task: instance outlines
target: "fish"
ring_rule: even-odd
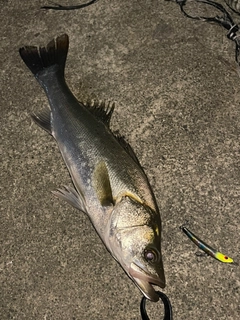
[[[32,73],[45,92],[49,102],[49,107],[32,115],[33,120],[42,128],[54,137],[72,179],[73,186],[66,186],[53,191],[54,195],[66,201],[74,207],[87,214],[95,229],[108,250],[147,299],[157,302],[160,298],[153,286],[165,288],[165,276],[161,248],[161,237],[162,229],[159,209],[148,179],[136,155],[130,145],[120,134],[114,134],[110,127],[110,121],[114,108],[114,104],[96,101],[94,103],[78,101],[69,88],[65,80],[64,73],[69,44],[69,38],[67,34],[63,34],[51,40],[46,46],[24,46],[19,49],[20,56]]]
[[[209,245],[207,244],[203,241],[186,227],[187,226],[181,225],[180,228],[188,237],[190,239],[202,250],[208,255],[211,256],[217,260],[221,262],[226,263],[237,265],[238,265],[233,259],[226,255],[213,248]]]

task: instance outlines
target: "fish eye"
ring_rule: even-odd
[[[157,261],[158,261],[158,256],[157,252],[152,249],[145,249],[144,252],[144,257],[147,262],[149,262],[153,263]]]

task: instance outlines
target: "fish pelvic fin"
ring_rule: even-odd
[[[112,190],[111,188],[108,170],[104,161],[100,161],[96,166],[94,171],[93,174],[93,187],[95,190],[98,199],[101,205],[106,207],[107,206],[112,206],[113,202]]]
[[[35,114],[36,113],[31,114],[31,116],[35,123],[39,125],[40,127],[46,131],[51,135],[52,135],[51,122],[51,112],[50,110],[46,108],[39,113]]]
[[[71,205],[77,209],[85,213],[86,213],[85,200],[82,194],[79,194],[73,187],[65,186],[64,185],[64,189],[60,189],[60,188],[52,192],[55,196],[66,201]]]
[[[54,65],[58,65],[58,70],[63,77],[64,73],[65,65],[69,44],[69,38],[67,34],[63,34],[55,39],[51,40],[46,47],[26,46],[19,49],[19,53],[21,57],[27,66],[35,76],[37,79],[37,75],[42,71]]]

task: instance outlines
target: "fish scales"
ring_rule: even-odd
[[[33,115],[33,120],[54,137],[71,176],[74,187],[66,187],[53,192],[58,197],[65,200],[88,215],[100,237],[112,255],[120,264],[128,275],[147,298],[154,301],[159,299],[152,285],[165,286],[165,279],[161,251],[161,220],[155,198],[147,178],[132,149],[122,138],[113,134],[109,127],[110,118],[113,111],[113,107],[95,102],[93,106],[79,102],[72,93],[65,82],[64,71],[68,48],[69,37],[65,34],[50,42],[46,47],[37,47],[27,46],[19,49],[21,57],[43,88],[49,100],[50,109]]]
[[[126,152],[116,140],[116,139],[101,121],[98,121],[84,106],[80,109],[77,100],[75,105],[72,100],[65,104],[72,107],[65,108],[64,104],[61,111],[58,109],[52,111],[52,133],[59,145],[63,157],[70,171],[77,172],[74,175],[76,188],[81,190],[85,195],[87,187],[89,193],[89,186],[88,181],[91,182],[96,163],[105,162],[108,169],[113,198],[116,199],[123,194],[130,193],[137,197],[150,206],[155,209],[156,207],[152,195],[149,191],[147,181],[143,172],[136,164],[131,157],[127,156]],[[54,104],[61,105],[62,98],[59,93]],[[93,199],[89,196],[85,200],[91,204]],[[49,90],[49,94],[55,95],[54,91]],[[68,140],[66,143],[66,130],[68,134]],[[82,176],[83,182],[78,184]],[[84,153],[80,153],[84,149]],[[92,141],[96,142],[93,145]],[[60,89],[64,90],[64,87]]]
[[[47,90],[52,113],[51,122],[52,134],[59,145],[60,150],[67,164],[68,168],[75,166],[78,173],[77,167],[84,163],[86,167],[82,167],[81,176],[85,177],[85,182],[75,187],[83,189],[87,181],[91,178],[92,172],[97,162],[104,161],[109,168],[109,174],[112,184],[113,197],[117,198],[118,194],[127,191],[139,196],[143,202],[145,202],[154,209],[156,209],[156,205],[150,190],[146,177],[141,168],[137,166],[133,159],[127,155],[125,150],[102,121],[97,119],[84,105],[79,103],[69,90],[65,82],[60,81],[56,78],[49,77],[48,73],[43,76],[39,76],[40,81],[44,82],[44,86]],[[66,132],[69,140],[66,143]],[[79,155],[83,149],[85,154]],[[120,165],[122,170],[119,170]]]

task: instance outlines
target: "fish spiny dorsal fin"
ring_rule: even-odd
[[[91,113],[99,119],[109,128],[110,124],[111,117],[115,107],[115,103],[109,103],[111,102],[106,103],[105,101],[101,101],[95,100],[93,101],[89,99],[85,104],[85,105],[91,112]],[[112,132],[115,137],[119,143],[126,151],[136,163],[142,170],[144,173],[144,171],[135,153],[129,143],[126,142],[124,137],[122,136],[117,132]]]
[[[109,128],[111,117],[115,107],[115,104],[110,102],[106,103],[105,101],[99,102],[98,100],[94,100],[93,102],[90,100],[88,100],[85,105],[94,116],[99,119]]]

